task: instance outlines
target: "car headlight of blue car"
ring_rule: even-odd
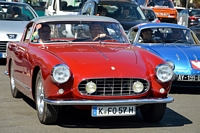
[[[155,71],[156,73],[157,78],[162,82],[166,82],[170,81],[173,77],[174,73],[171,67],[171,66],[168,65],[170,64],[161,64],[157,66]]]

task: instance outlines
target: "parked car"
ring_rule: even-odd
[[[175,8],[179,14],[180,12],[181,11],[183,10],[187,8],[183,7],[177,7],[177,5]]]
[[[179,13],[179,14],[177,18],[177,22],[180,26],[181,25],[188,27],[193,26],[198,24],[198,19],[200,19],[200,9],[185,9],[183,10]]]
[[[20,40],[25,27],[28,22],[33,19],[39,16],[37,14],[34,10],[30,5],[23,3],[16,2],[12,2],[0,1],[0,58],[6,58],[6,45],[8,41],[18,41]],[[17,9],[21,10],[22,14],[21,15],[17,17],[17,15],[13,16],[12,12],[12,8],[15,7],[17,7]]]
[[[199,66],[200,60],[200,43],[196,36],[190,29],[183,26],[177,24],[165,23],[147,23],[149,24],[138,25],[130,29],[127,35],[133,45],[147,50],[159,56],[169,63],[173,66],[174,72],[176,75],[172,84],[172,86],[187,87],[191,86],[194,87],[199,87],[200,85],[200,64]],[[151,32],[152,38],[150,39],[144,40],[141,35],[141,33],[146,30],[149,30],[150,34]]]
[[[200,41],[200,21],[199,19],[199,24],[194,26],[189,27],[195,34]]]
[[[149,22],[150,22],[146,17],[140,7],[135,1],[125,0],[114,0],[116,1],[110,0],[98,0],[100,1],[94,0],[87,0],[81,9],[79,14],[84,15],[98,15],[101,8],[106,8],[108,12],[107,12],[106,16],[111,17],[118,20],[126,31],[128,31],[131,27],[136,25],[140,23]],[[123,16],[123,13],[126,9],[126,12],[130,12],[128,16]]]
[[[178,23],[177,22],[177,16],[178,12],[177,11],[174,7],[173,1],[171,0],[136,0],[137,3],[142,6],[147,7],[153,8],[152,9],[155,13],[157,17],[162,22]]]
[[[47,16],[37,18],[31,21],[26,27],[20,42],[8,42],[6,72],[10,77],[11,93],[14,98],[23,96],[22,93],[35,101],[39,122],[46,124],[52,124],[56,122],[60,110],[63,105],[68,107],[73,106],[79,109],[91,110],[91,115],[94,117],[123,116],[136,115],[136,109],[140,109],[143,118],[148,121],[157,122],[163,118],[166,108],[167,103],[173,102],[173,98],[168,96],[171,87],[172,79],[174,73],[170,65],[164,60],[148,51],[142,49],[131,45],[121,25],[117,20],[107,17],[98,16],[70,15],[66,16],[61,15]],[[45,41],[39,42],[43,38],[37,35],[45,35],[51,37]],[[92,36],[101,29],[102,31],[95,37]]]
[[[148,19],[149,20],[154,23],[160,23],[160,21],[157,17],[153,10],[151,9],[153,8],[145,7],[141,7],[144,13]]]
[[[45,6],[45,16],[61,15],[77,15],[79,13],[80,9],[85,1],[86,0],[77,0],[79,1],[71,0],[47,0],[47,2]]]
[[[29,4],[36,12],[38,15],[39,16],[44,16],[46,1],[48,0],[8,0],[6,1],[15,2],[20,2]]]

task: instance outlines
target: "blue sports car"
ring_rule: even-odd
[[[150,51],[164,59],[173,67],[175,75],[174,80],[172,84],[172,86],[177,86],[181,87],[185,86],[190,87],[188,86],[195,87],[200,86],[200,43],[194,32],[190,30],[190,29],[180,25],[168,23],[146,23],[144,24],[140,24],[133,27],[129,30],[127,35],[129,39],[132,44]]]

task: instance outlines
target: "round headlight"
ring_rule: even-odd
[[[54,82],[61,83],[59,84],[64,83],[69,80],[71,74],[70,73],[69,67],[67,65],[63,64],[58,64],[60,65],[56,65],[52,70],[52,75],[51,75]]]
[[[133,83],[133,88],[132,88],[135,93],[139,93],[143,91],[144,87],[142,83],[138,81],[137,81]]]
[[[167,82],[171,80],[173,76],[173,71],[171,67],[172,66],[170,66],[167,64],[163,64],[158,66],[157,65],[156,72],[157,78],[162,82]]]
[[[91,81],[87,83],[85,88],[87,93],[91,94],[95,92],[97,88],[96,84],[93,82]]]

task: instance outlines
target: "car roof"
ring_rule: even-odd
[[[109,22],[120,23],[117,20],[109,17],[100,16],[90,15],[56,15],[52,16],[44,16],[36,18],[31,21],[33,21],[37,23],[47,22],[56,21],[94,21],[105,22]]]
[[[5,3],[18,5],[24,5],[31,6],[29,4],[20,2],[14,2],[4,1],[0,1],[0,3]]]
[[[148,10],[152,10],[153,12],[153,9],[149,7],[139,6],[143,9]]]
[[[164,22],[160,23],[145,23],[139,24],[133,27],[135,30],[135,28],[139,29],[148,28],[153,28],[156,27],[154,28],[158,27],[173,28],[177,28],[188,29],[190,29],[186,27],[181,25],[171,23],[167,23]]]
[[[137,2],[136,2],[133,0],[86,0],[89,1],[95,1],[97,3],[111,3],[109,4],[114,3],[114,4],[121,3],[132,3],[138,5]]]

